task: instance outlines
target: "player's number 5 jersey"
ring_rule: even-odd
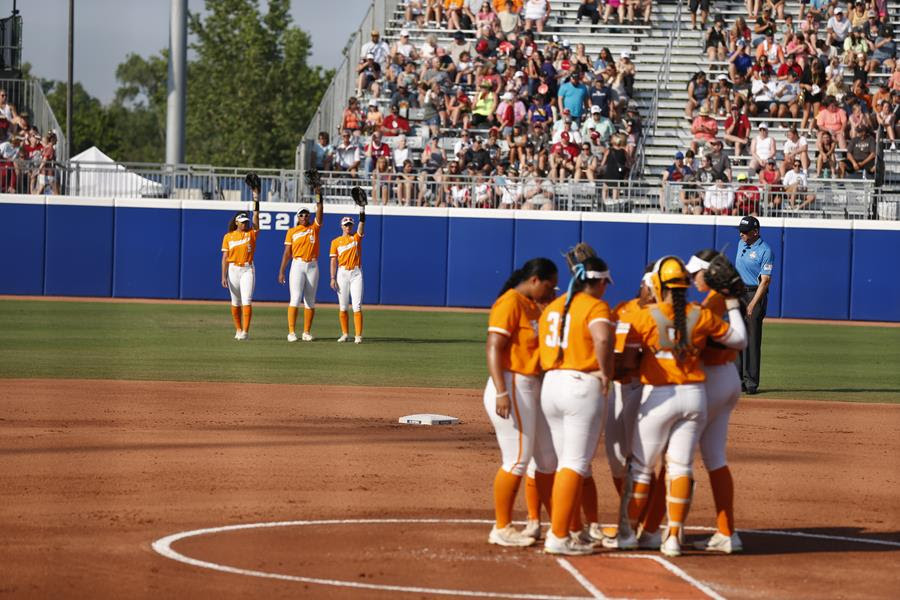
[[[321,225],[317,222],[308,226],[298,225],[288,230],[285,239],[285,246],[291,247],[291,253],[293,258],[302,260],[306,262],[311,262],[317,260],[319,253],[320,240],[319,236]]]
[[[226,252],[226,262],[238,265],[244,265],[252,263],[256,244],[258,231],[254,229],[245,231],[235,230],[226,234],[223,239],[222,248],[222,252]]]
[[[363,237],[358,232],[351,236],[344,235],[334,239],[331,244],[330,256],[337,258],[339,266],[348,270],[352,270],[361,266],[361,241]]]

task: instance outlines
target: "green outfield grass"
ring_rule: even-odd
[[[281,307],[255,307],[250,341],[235,342],[227,305],[153,304],[35,301],[0,299],[0,378],[92,378],[193,381],[216,381],[481,388],[486,377],[483,355],[486,315],[473,313],[370,310],[365,313],[365,344],[337,344],[338,327],[335,309],[318,309],[313,332],[319,339],[311,343],[286,343],[286,310]],[[762,391],[769,397],[900,403],[900,328],[768,323],[765,328]]]

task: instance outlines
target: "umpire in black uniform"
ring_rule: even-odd
[[[740,238],[734,264],[746,287],[744,298],[747,306],[746,319],[748,342],[746,349],[741,352],[737,360],[737,367],[742,380],[742,390],[748,394],[757,394],[760,378],[761,349],[763,320],[766,314],[768,291],[774,266],[774,255],[769,245],[760,238],[760,224],[757,218],[752,216],[746,216],[741,219],[739,226]]]

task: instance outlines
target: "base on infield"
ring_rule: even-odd
[[[459,423],[459,419],[451,416],[436,414],[415,414],[399,417],[398,422],[402,424],[421,425],[453,425]]]

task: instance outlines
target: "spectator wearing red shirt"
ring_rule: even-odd
[[[381,157],[388,159],[392,159],[392,152],[390,146],[382,141],[382,137],[380,132],[375,132],[371,137],[370,143],[366,145],[365,150],[366,163],[365,170],[366,177],[374,169],[377,159]]]
[[[746,114],[742,113],[740,109],[737,105],[733,105],[729,115],[726,119],[723,132],[724,140],[734,145],[735,151],[735,156],[741,156],[745,148],[750,142],[750,136],[751,124]]]
[[[393,103],[390,108],[390,113],[383,121],[381,129],[383,135],[388,137],[410,133],[410,125],[407,119],[399,115],[399,106]]]
[[[718,131],[718,125],[716,119],[710,116],[710,112],[707,106],[705,105],[700,108],[699,114],[693,121],[691,129],[693,136],[691,144],[691,148],[696,154],[701,143],[708,143],[715,139]]]
[[[789,54],[785,57],[785,61],[780,65],[777,72],[777,79],[782,80],[787,80],[789,71],[796,73],[797,79],[801,79],[803,72],[802,67],[797,63],[793,54]]]
[[[561,180],[569,177],[574,173],[575,165],[575,160],[579,153],[579,147],[571,142],[568,130],[560,134],[560,141],[551,147],[550,162],[550,178],[553,180]]]
[[[742,173],[737,176],[739,186],[735,194],[734,215],[739,215],[743,216],[750,215],[756,216],[759,210],[760,196],[760,189],[755,185],[749,183],[747,174]]]

